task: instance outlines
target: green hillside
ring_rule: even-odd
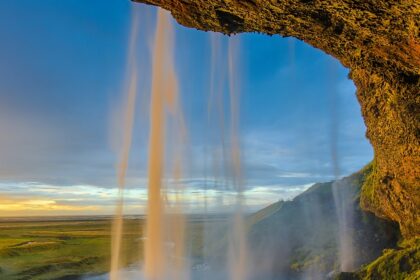
[[[360,188],[368,171],[368,168],[336,182],[319,183],[314,185],[306,191],[291,201],[278,202],[248,217],[250,247],[256,260],[265,265],[259,266],[262,270],[269,271],[274,275],[287,279],[299,278],[303,275],[310,275],[311,279],[325,279],[326,275],[338,270],[338,232],[339,218],[336,211],[336,204],[334,198],[334,190],[341,206],[346,208],[350,220],[344,229],[352,238],[352,245],[354,256],[353,266],[355,269],[374,260],[381,255],[384,248],[394,248],[399,237],[398,225],[380,219],[369,213],[362,211],[359,206],[359,198]]]

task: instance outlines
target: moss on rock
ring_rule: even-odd
[[[395,249],[385,249],[381,257],[380,257],[371,263],[365,266],[359,271],[355,273],[342,273],[336,278],[339,280],[349,279],[360,280],[380,280],[384,279],[403,280],[415,280],[420,279],[420,238],[412,238],[414,239],[406,240],[401,243],[399,247]]]

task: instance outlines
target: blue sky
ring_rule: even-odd
[[[146,197],[148,95],[150,75],[150,47],[153,40],[156,8],[119,0],[100,1],[92,0],[57,1],[49,0],[38,1],[23,0],[0,2],[0,157],[0,215],[112,214],[115,197],[116,179],[115,167],[118,160],[122,113],[126,96],[127,52],[132,14],[139,16],[139,32],[136,44],[136,63],[141,66],[138,79],[140,85],[133,145],[128,176],[127,211],[135,213],[143,211]],[[359,169],[372,159],[372,150],[364,135],[365,129],[355,94],[355,87],[347,77],[348,71],[331,57],[295,39],[257,34],[240,34],[239,39],[237,77],[240,82],[241,104],[241,140],[247,199],[250,209],[257,209],[277,200],[291,198],[315,182],[334,179],[331,151],[332,131],[337,126],[337,151],[341,177]],[[210,84],[210,60],[211,54],[210,33],[185,28],[174,23],[176,32],[174,53],[183,107],[189,133],[191,161],[184,181],[189,197],[185,203],[190,211],[201,211],[205,182],[211,181],[208,168],[209,127],[205,120]],[[216,209],[228,209],[234,194],[217,185],[207,186],[209,203]],[[225,44],[228,38],[223,36]]]

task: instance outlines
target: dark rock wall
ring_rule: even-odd
[[[361,204],[363,208],[373,212],[377,215],[398,222],[404,236],[408,237],[420,234],[420,75],[420,1],[416,0],[244,0],[134,0],[140,2],[160,6],[170,11],[177,21],[183,25],[207,31],[211,30],[228,34],[244,32],[259,32],[271,35],[293,36],[339,59],[344,66],[350,68],[350,77],[357,85],[357,95],[367,128],[367,135],[375,151],[374,170],[362,193]]]

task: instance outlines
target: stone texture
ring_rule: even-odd
[[[361,206],[381,217],[399,222],[404,237],[408,237],[420,234],[420,79],[420,1],[416,0],[248,0],[135,0],[135,1],[160,6],[170,11],[176,20],[183,25],[207,31],[211,30],[228,34],[244,32],[259,32],[271,35],[293,36],[337,58],[346,67],[350,68],[350,77],[357,85],[357,95],[367,128],[367,136],[375,151],[373,171],[368,184],[364,186],[361,199]]]

